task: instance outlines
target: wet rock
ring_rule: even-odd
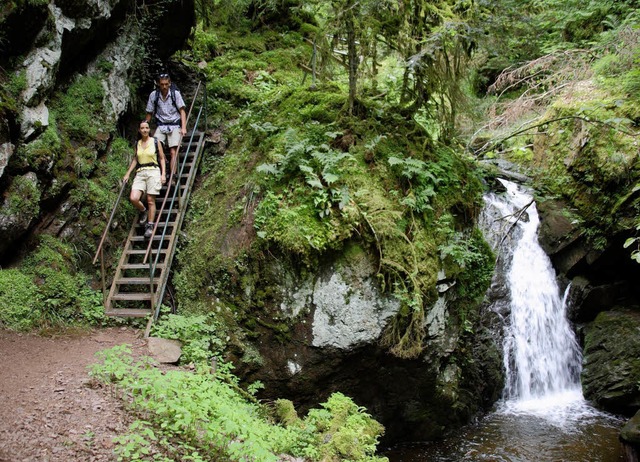
[[[638,411],[624,426],[621,431],[620,436],[621,439],[626,442],[640,447],[640,411]]]
[[[570,320],[577,323],[592,322],[601,311],[605,311],[614,306],[619,298],[620,294],[627,291],[626,281],[618,281],[606,284],[596,285],[583,276],[578,276],[572,279],[568,299],[567,307],[568,311],[567,314]]]
[[[640,391],[637,386],[640,381],[640,308],[634,308],[617,308],[610,311],[600,313],[593,322],[588,325],[585,330],[585,341],[582,377],[583,390],[586,398],[592,401],[599,407],[610,412],[631,415],[640,409]]]

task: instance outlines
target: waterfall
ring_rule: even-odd
[[[502,284],[506,284],[509,288],[503,316],[505,317],[504,347],[505,388],[503,394],[502,410],[510,411],[547,411],[558,406],[581,406],[584,401],[579,380],[582,358],[580,349],[565,314],[565,307],[551,262],[538,243],[537,234],[539,219],[535,204],[530,194],[511,182],[500,180],[506,187],[506,195],[490,194],[485,197],[488,209],[492,209],[484,219],[483,227],[492,227],[494,249],[505,262]],[[496,223],[500,223],[502,227],[496,234]],[[512,241],[505,239],[506,232]]]

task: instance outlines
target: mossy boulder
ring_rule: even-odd
[[[584,364],[581,378],[585,397],[601,408],[612,412],[631,415],[640,409],[640,337],[640,307],[620,308],[599,314],[594,321],[586,327],[584,335]]]
[[[634,445],[640,448],[640,411],[638,411],[624,426],[621,431],[620,436],[622,440],[626,442]]]

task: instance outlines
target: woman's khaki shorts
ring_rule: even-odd
[[[138,170],[132,184],[132,189],[139,190],[151,195],[159,195],[162,186],[161,179],[161,172],[159,168],[143,168]]]

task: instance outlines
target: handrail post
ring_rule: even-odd
[[[106,302],[107,295],[106,288],[105,272],[104,257],[104,251],[102,247],[100,249],[101,271],[101,278],[103,297],[103,306]]]

